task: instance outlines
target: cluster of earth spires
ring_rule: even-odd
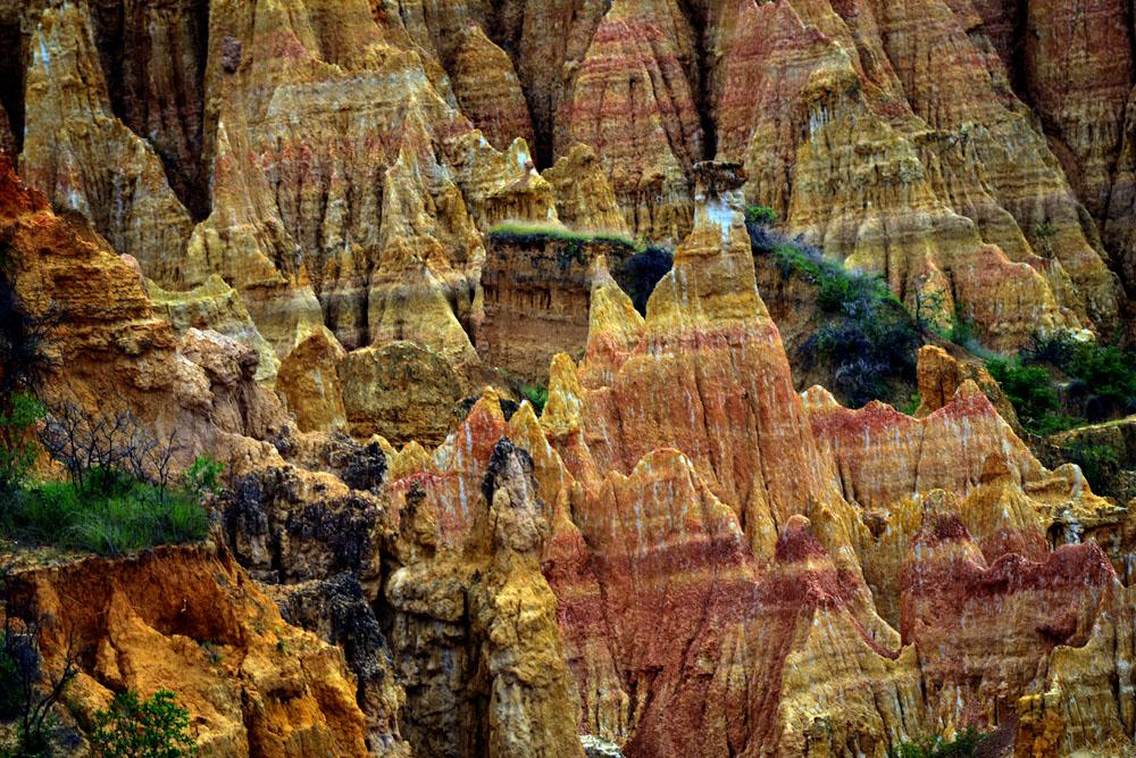
[[[23,564],[8,577],[7,613],[49,618],[38,640],[48,671],[82,650],[63,708],[80,728],[119,691],[175,690],[202,755],[636,756],[887,755],[905,743],[977,728],[997,755],[1130,755],[1136,735],[1136,519],[1130,506],[1095,494],[1078,466],[1039,463],[989,376],[933,344],[918,351],[921,406],[910,416],[880,402],[848,409],[821,385],[798,392],[780,331],[759,293],[746,206],[769,206],[783,229],[850,267],[879,274],[901,303],[934,302],[933,323],[965,317],[987,347],[1017,350],[1040,329],[1130,336],[1130,294],[1136,291],[1136,172],[1132,8],[1119,0],[1074,3],[956,0],[175,0],[0,1],[0,36],[14,51],[0,68],[0,243],[6,278],[24,311],[48,324],[43,400],[128,409],[157,435],[180,434],[179,466],[205,454],[225,464],[226,486],[210,500],[210,539],[114,559],[70,556]],[[632,239],[672,248],[673,264],[635,308],[629,259],[644,247]],[[518,395],[516,377],[548,388],[543,407]]]

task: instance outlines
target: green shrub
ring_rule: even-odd
[[[71,482],[49,482],[25,487],[0,516],[0,530],[8,536],[22,541],[108,555],[118,555],[161,544],[177,544],[205,539],[208,529],[208,518],[196,494],[182,491],[165,491],[152,484],[131,479],[124,474],[112,475],[96,472],[100,484],[77,485]]]
[[[1031,347],[1023,353],[1024,359],[1034,363],[1049,363],[1080,383],[1093,395],[1113,403],[1123,412],[1136,408],[1136,353],[1113,346],[1078,339],[1068,333],[1058,333],[1045,336],[1035,336]]]
[[[206,456],[198,456],[184,474],[184,482],[187,490],[200,498],[216,492],[220,485],[220,477],[224,468],[222,464]]]
[[[1038,366],[1024,365],[1015,359],[995,358],[986,362],[986,366],[991,375],[998,383],[1012,404],[1023,427],[1036,434],[1052,433],[1060,425],[1059,398],[1050,376],[1046,370]]]
[[[1136,354],[1119,348],[1079,339],[1067,332],[1048,335],[1035,335],[1032,345],[1015,359],[996,358],[987,362],[988,369],[1007,393],[1026,429],[1036,434],[1047,435],[1090,422],[1099,421],[1136,411]],[[1057,372],[1069,378],[1062,392],[1058,393]]]
[[[947,740],[940,736],[936,736],[922,739],[915,742],[902,742],[896,750],[889,751],[889,755],[899,758],[971,758],[978,755],[978,751],[981,745],[989,739],[989,735],[980,733],[972,725],[958,733],[953,740]]]
[[[131,690],[117,694],[107,710],[98,712],[94,717],[95,727],[90,738],[94,755],[104,758],[180,758],[197,755],[197,748],[189,730],[189,712],[177,704],[174,693],[163,689],[141,702],[137,693]]]
[[[746,207],[744,214],[746,223],[749,224],[765,226],[771,226],[777,223],[778,215],[776,211],[768,206],[756,205],[751,205]]]
[[[799,350],[807,368],[819,357],[831,362],[834,371],[833,386],[850,404],[859,406],[875,399],[891,400],[895,383],[914,383],[915,354],[922,341],[914,321],[879,277],[846,269],[839,263],[825,259],[820,252],[798,240],[788,240],[752,223],[749,228],[754,255],[769,255],[783,279],[796,275],[817,286],[817,306],[827,318]]]
[[[0,492],[8,492],[22,484],[28,471],[35,462],[36,448],[31,439],[32,428],[45,416],[44,406],[31,394],[17,391],[8,398],[8,409],[4,412],[0,412]]]
[[[1098,492],[1104,491],[1111,480],[1117,473],[1120,467],[1120,460],[1117,452],[1112,446],[1089,443],[1083,440],[1077,440],[1062,451],[1067,460],[1080,466],[1082,472],[1093,489]]]
[[[544,387],[532,385],[524,385],[521,389],[521,393],[524,398],[528,400],[537,414],[542,414],[548,399],[548,389]]]

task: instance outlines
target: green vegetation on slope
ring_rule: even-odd
[[[109,708],[96,714],[91,741],[96,756],[108,758],[184,758],[197,754],[197,748],[189,730],[189,712],[177,704],[173,691],[162,689],[146,700],[140,700],[137,692],[130,690],[116,694]]]
[[[1035,337],[1032,346],[1011,358],[996,357],[987,361],[987,368],[1005,391],[1026,430],[1042,436],[1084,425],[1122,416],[1136,411],[1136,355],[1116,347],[1078,339],[1066,332]]]
[[[970,726],[951,739],[945,739],[941,735],[922,739],[915,742],[902,742],[897,750],[890,750],[888,755],[894,758],[972,758],[978,755],[980,746],[990,739],[990,735],[979,733],[975,727]]]
[[[784,280],[796,275],[816,287],[818,307],[824,317],[823,323],[800,348],[800,357],[807,367],[823,359],[833,366],[833,389],[855,407],[877,399],[894,403],[910,396],[909,389],[897,397],[898,388],[913,386],[917,350],[923,342],[919,327],[879,276],[846,269],[840,264],[825,258],[820,251],[798,240],[790,239],[769,228],[776,215],[771,209],[750,205],[745,214],[754,256],[769,256]]]

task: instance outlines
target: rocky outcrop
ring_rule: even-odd
[[[255,383],[259,360],[254,350],[218,332],[189,328],[180,336],[168,320],[160,317],[146,294],[142,276],[85,225],[54,215],[43,196],[24,186],[7,165],[0,165],[0,238],[5,239],[9,282],[27,315],[45,325],[43,348],[49,372],[41,392],[48,404],[70,402],[97,414],[129,409],[162,440],[176,433],[179,462],[186,465],[198,454],[207,454],[238,470],[276,456],[275,450],[265,442],[288,425],[276,397]]]
[[[368,604],[358,580],[349,573],[340,573],[328,579],[310,581],[277,589],[275,593],[282,617],[289,623],[315,633],[329,644],[339,646],[344,652],[347,664],[357,683],[357,700],[367,719],[367,744],[371,753],[386,756],[410,756],[409,745],[400,738],[397,715],[405,697],[392,668],[390,651],[372,607]]]
[[[435,671],[426,690],[408,689],[408,713],[452,713],[450,728],[471,716],[465,696],[475,663],[462,620],[466,581],[443,557],[470,553],[481,528],[477,492],[502,435],[531,452],[535,482],[551,527],[543,543],[543,571],[557,597],[564,652],[582,704],[579,732],[616,742],[627,755],[714,755],[849,749],[881,757],[901,742],[970,725],[1013,734],[1016,709],[1038,686],[1038,673],[1060,645],[1083,645],[1117,565],[1125,514],[1090,492],[1075,466],[1046,471],[969,378],[940,408],[918,419],[877,403],[856,411],[840,407],[821,389],[795,394],[778,334],[753,286],[752,260],[733,189],[740,180],[728,166],[702,167],[702,201],[692,233],[676,252],[674,269],[657,285],[643,320],[611,277],[596,280],[591,297],[588,343],[579,367],[563,353],[551,362],[549,400],[539,421],[526,403],[506,422],[496,395],[486,394],[434,455],[408,450],[399,456],[391,506],[414,539],[386,591],[392,603],[433,610],[392,637],[416,640],[408,676]],[[439,640],[457,678],[442,686],[437,643],[425,654],[426,639]],[[1102,545],[1060,546],[1095,533]]]
[[[354,478],[348,472],[364,460],[356,450],[354,461],[346,461],[343,475],[359,489],[352,489],[332,475],[314,473],[291,467],[267,468],[237,478],[216,504],[226,542],[241,565],[256,579],[270,584],[294,584],[328,578],[347,571],[361,583],[370,599],[376,597],[380,575],[381,545],[385,531],[383,502],[364,489],[363,485],[370,483],[377,491],[383,472],[369,482]]]
[[[605,232],[611,234],[628,234],[629,228],[620,208],[618,201],[595,150],[581,143],[577,143],[552,166],[545,170],[542,175],[552,186],[555,194],[558,217],[565,225],[575,230],[586,232]]]
[[[145,291],[156,311],[163,314],[179,334],[191,328],[214,331],[244,343],[255,350],[258,357],[256,377],[258,382],[271,383],[275,378],[280,362],[271,346],[259,333],[238,293],[215,274],[195,289],[180,291],[165,290],[153,281],[146,281]]]
[[[658,240],[679,240],[691,227],[692,164],[704,157],[702,128],[692,86],[687,77],[693,56],[694,33],[674,0],[647,0],[613,3],[597,29],[575,75],[570,99],[562,105],[564,142],[557,150],[566,154],[570,145],[579,141],[597,149],[628,224],[634,232]]]
[[[118,692],[130,688],[147,697],[160,688],[171,689],[190,714],[194,737],[203,753],[218,755],[297,756],[309,755],[366,755],[367,724],[356,702],[355,684],[339,649],[285,622],[274,605],[224,552],[216,553],[207,547],[166,548],[119,560],[93,558],[49,568],[20,572],[8,578],[8,614],[39,623],[38,644],[46,669],[57,675],[69,651],[79,664],[79,673],[67,689],[66,705],[85,723]]]
[[[920,404],[914,415],[918,417],[924,417],[947,405],[954,397],[965,381],[972,381],[980,388],[993,405],[999,416],[1020,434],[1021,430],[1014,408],[998,384],[982,364],[964,355],[960,357],[952,356],[946,349],[933,345],[925,345],[918,351],[917,376]]]
[[[397,338],[458,347],[476,317],[477,243],[467,230],[515,217],[545,222],[556,212],[549,189],[514,151],[516,138],[535,149],[532,165],[550,170],[563,218],[588,230],[623,226],[654,241],[679,241],[692,227],[697,162],[709,157],[745,163],[746,198],[778,209],[787,227],[852,265],[879,272],[909,307],[924,296],[941,300],[941,319],[969,318],[993,348],[1020,348],[1036,328],[1116,327],[1121,295],[1110,264],[1130,282],[1134,173],[1127,102],[1134,79],[1126,8],[1116,0],[1075,8],[919,0],[898,4],[646,0],[514,2],[491,8],[482,2],[287,3],[179,2],[154,7],[130,1],[118,12],[90,2],[50,9],[42,1],[7,11],[2,26],[20,46],[13,92],[3,96],[30,181],[61,205],[83,211],[120,252],[130,253],[162,286],[194,287],[215,273],[239,291],[259,330],[282,357],[323,322],[349,350]],[[428,325],[408,331],[399,326],[428,305]],[[391,253],[392,233],[416,251]]]
[[[435,510],[435,503],[418,482],[409,483],[402,501],[397,557],[401,566],[391,575],[386,592],[395,614],[391,638],[397,666],[407,685],[407,737],[416,749],[434,755],[469,755],[530,756],[583,755],[575,729],[578,706],[562,651],[556,616],[556,599],[540,571],[540,552],[549,534],[549,523],[533,487],[531,458],[502,438],[488,456],[481,494],[469,493],[471,529],[463,535],[447,531],[445,514]]]
[[[505,151],[518,136],[532,145],[534,138],[527,104],[511,60],[505,52],[490,41],[481,26],[471,25],[457,35],[459,41],[447,67],[461,110],[498,150]]]
[[[366,348],[351,352],[339,365],[340,383],[343,389],[343,401],[348,427],[354,436],[365,438],[377,433],[398,445],[413,440],[428,444],[441,442],[451,429],[456,406],[465,395],[466,381],[441,355],[413,343],[399,341],[380,348]]]
[[[969,320],[988,348],[1015,350],[1036,331],[1071,327],[1118,335],[1124,301],[1108,263],[1127,273],[1134,202],[1127,11],[1114,2],[1078,5],[981,1],[675,0],[346,0],[175,1],[155,3],[0,3],[0,40],[19,40],[19,86],[0,84],[30,189],[0,168],[0,235],[15,291],[30,314],[48,323],[46,398],[74,397],[84,408],[129,407],[151,428],[188,437],[183,456],[206,453],[227,463],[226,489],[211,503],[232,558],[185,550],[27,573],[27,595],[84,631],[82,696],[98,707],[113,688],[177,683],[216,753],[572,756],[614,745],[627,756],[861,754],[881,758],[907,741],[977,726],[1035,753],[1119,752],[1132,737],[1130,582],[1136,521],[1127,507],[1098,498],[1077,465],[1039,462],[1018,436],[1008,407],[985,371],[942,349],[924,348],[917,377],[924,406],[912,417],[881,403],[845,409],[823,388],[797,392],[786,353],[812,328],[806,296],[786,284],[771,315],[741,212],[751,202],[775,208],[781,228],[848,266],[880,274],[903,304],[933,305],[933,323]],[[672,267],[632,283],[624,263],[645,246],[611,241],[624,234],[677,243]],[[512,379],[549,384],[543,413],[488,387]],[[289,628],[253,581],[265,583],[283,615],[322,637]],[[50,627],[42,643],[57,663],[62,638]],[[541,226],[543,239],[502,234]]]
[[[287,407],[294,415],[299,430],[303,432],[340,430],[346,427],[346,415],[338,369],[346,354],[334,337],[324,332],[316,332],[294,348],[280,365],[275,388]]]
[[[131,131],[113,112],[108,85],[101,64],[88,5],[68,4],[43,11],[31,43],[31,57],[25,85],[25,129],[20,170],[30,185],[44,191],[55,206],[70,209],[87,216],[118,252],[135,256],[146,274],[164,284],[175,280],[192,226],[191,218],[169,185],[161,160],[149,143]]]
[[[549,361],[561,351],[579,359],[583,354],[588,340],[588,318],[595,265],[600,257],[616,270],[621,270],[636,252],[629,244],[616,239],[592,238],[581,235],[560,234],[554,231],[491,235],[481,278],[484,314],[473,335],[479,355],[486,364],[501,368],[529,383],[547,386]]]

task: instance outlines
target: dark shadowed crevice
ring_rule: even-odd
[[[136,0],[98,0],[91,11],[98,50],[114,114],[137,135],[148,142],[162,161],[170,186],[196,222],[204,219],[210,213],[209,173],[204,157],[204,82],[208,44],[209,0],[181,0],[160,5]]]
[[[6,52],[0,56],[0,103],[6,112],[17,152],[22,150],[24,131],[25,108],[24,99],[25,50],[19,24],[15,23],[0,23],[0,49]]]
[[[713,97],[708,55],[710,41],[708,37],[711,31],[708,25],[708,13],[703,3],[698,0],[679,0],[680,9],[686,18],[694,35],[695,49],[695,58],[690,85],[699,116],[703,139],[703,153],[700,160],[714,160],[717,153],[717,141],[716,124],[713,117]]]

